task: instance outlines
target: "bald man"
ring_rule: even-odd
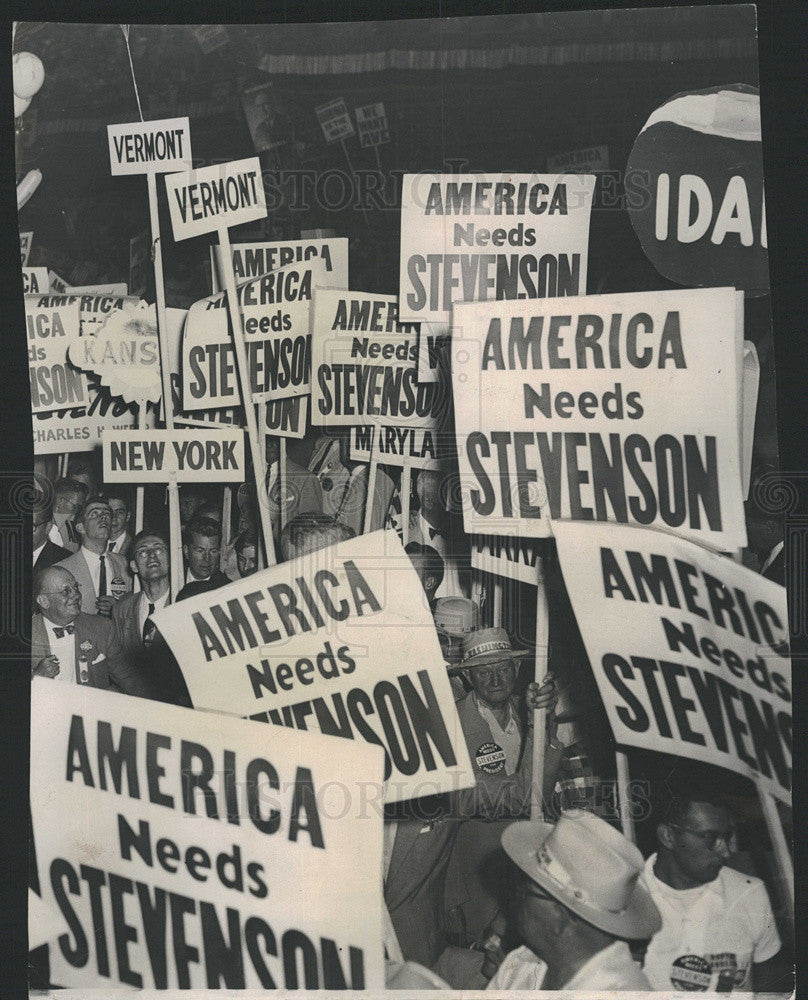
[[[36,574],[34,581],[34,605],[36,610],[32,622],[32,674],[60,682],[117,691],[134,696],[150,697],[147,682],[133,669],[124,656],[115,627],[109,619],[81,612],[81,591],[73,575],[62,567],[52,566]]]

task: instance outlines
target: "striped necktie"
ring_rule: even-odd
[[[147,616],[143,626],[142,639],[144,646],[151,646],[156,628],[156,627],[150,616],[155,612],[155,604],[150,602],[149,603]]]

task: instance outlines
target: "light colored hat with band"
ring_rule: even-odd
[[[531,879],[571,911],[596,927],[618,937],[630,939],[648,939],[660,929],[662,919],[649,893],[638,881],[644,862],[640,851],[621,833],[602,819],[585,810],[571,810],[563,814],[556,825],[532,821],[517,822],[506,828],[501,837],[505,852]]]
[[[473,601],[464,597],[452,597],[440,597],[436,602],[433,616],[435,625],[438,630],[455,637],[462,637],[471,631],[479,627],[479,606]]]
[[[474,629],[465,636],[463,642],[463,653],[461,661],[458,666],[464,669],[470,667],[507,660],[519,660],[531,655],[531,651],[526,649],[518,649],[514,647],[506,631],[500,627]]]

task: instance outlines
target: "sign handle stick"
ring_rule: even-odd
[[[404,958],[386,903],[383,901],[383,917],[384,921],[383,932],[383,936],[384,946],[388,959],[394,962],[404,963]]]
[[[352,177],[355,181],[355,173],[349,156],[347,147],[343,138],[340,142]],[[366,223],[369,223],[368,216],[366,208],[362,204],[361,210]]]
[[[772,844],[782,887],[782,891],[788,904],[789,923],[793,924],[794,901],[794,872],[792,859],[790,854],[775,800],[762,786],[759,780],[756,785],[770,840]]]
[[[138,485],[136,489],[135,533],[136,534],[143,530],[144,512],[144,500],[145,494],[143,485]],[[138,430],[145,430],[146,424],[146,414],[147,400],[141,399],[138,404]]]
[[[155,280],[155,292],[162,387],[163,417],[167,431],[174,430],[173,398],[170,377],[167,320],[157,194],[156,172],[148,171],[147,175],[153,267]],[[169,514],[169,535],[171,578],[171,594],[176,595],[182,587],[183,564],[179,491],[176,480],[169,480],[167,487]]]
[[[493,577],[493,625],[496,627],[501,627],[503,618],[503,579],[497,575]]]
[[[232,251],[227,226],[222,226],[218,230],[224,276],[240,385],[255,478],[257,500],[268,567],[276,564],[276,559],[266,486],[266,463],[262,448],[263,438],[259,438],[255,407],[250,386],[249,371],[232,260]]]
[[[287,478],[287,462],[286,441],[286,437],[279,437],[279,462],[278,466],[279,488],[280,524],[282,531],[285,527],[287,522],[287,514],[285,500],[286,496]]]
[[[375,488],[378,465],[378,429],[375,424],[370,426],[372,427],[372,443],[371,447],[364,517],[363,533],[368,533],[371,529]]]
[[[64,479],[67,475],[69,454],[65,452],[60,455],[59,460],[59,477]]]
[[[261,440],[262,454],[266,457],[267,451],[267,440],[269,436],[267,431],[266,422],[268,404],[258,404],[256,408],[259,429],[259,433]],[[277,471],[273,466],[268,471],[267,494],[268,497],[272,495]],[[264,570],[265,566],[263,547],[259,544],[257,547],[256,556],[257,566],[259,570]]]
[[[616,773],[618,789],[618,798],[621,827],[624,834],[631,842],[636,842],[635,828],[631,808],[629,789],[630,774],[627,754],[623,750],[617,749],[615,754],[616,760]]]
[[[409,456],[405,456],[402,470],[400,491],[402,512],[402,537],[403,545],[405,546],[409,543],[410,520],[411,482],[411,462]]]
[[[381,178],[381,188],[383,194],[384,190],[386,178],[384,177],[380,159],[379,149],[378,145],[374,145],[373,148],[374,150],[377,167],[378,172]]]
[[[224,565],[229,554],[228,551],[231,541],[232,502],[233,494],[232,488],[229,484],[225,484],[223,493],[222,512],[222,538],[221,547],[222,551],[220,559],[220,570],[224,571]]]
[[[532,776],[533,792],[531,798],[531,821],[541,820],[543,816],[543,788],[546,724],[546,708],[533,710],[533,741]],[[543,561],[538,563],[539,576],[537,589],[534,680],[540,684],[547,671],[549,647],[549,612]]]

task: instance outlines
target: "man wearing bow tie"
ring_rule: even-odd
[[[86,686],[118,691],[140,697],[149,697],[148,685],[125,658],[115,628],[111,622],[97,615],[86,614],[81,611],[81,591],[70,571],[55,565],[38,573],[34,581],[34,602],[37,612],[32,619],[32,673],[36,676],[47,677],[63,683],[74,683]]]

